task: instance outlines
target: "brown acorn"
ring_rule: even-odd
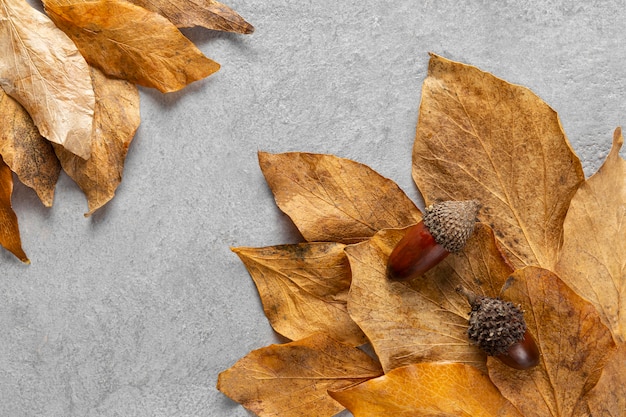
[[[422,221],[408,229],[404,236],[394,248],[388,260],[387,271],[389,278],[395,280],[405,280],[422,275],[437,264],[451,253],[459,253],[463,248],[467,240],[473,232],[477,213],[480,207],[479,201],[474,200],[467,201],[447,201],[431,205],[426,208]]]
[[[530,369],[539,363],[540,352],[532,336],[528,331],[523,312],[519,307],[510,302],[495,298],[479,296],[459,285],[456,290],[467,298],[471,306],[469,325],[467,332],[469,340],[483,350],[487,355],[495,357],[508,366],[520,370]]]

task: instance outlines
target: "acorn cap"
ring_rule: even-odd
[[[476,216],[480,207],[480,203],[476,200],[470,200],[466,201],[446,201],[434,204],[426,208],[423,218],[423,222],[437,243],[451,253],[457,253],[462,250],[465,245],[467,240],[473,232],[476,220]]]
[[[477,345],[489,355],[494,356],[503,355],[508,351],[509,347],[523,339],[527,328],[523,315],[523,311],[512,303],[498,298],[493,298],[481,296],[475,296],[475,298],[469,300],[472,306],[472,311],[470,312],[469,327],[467,332],[469,340]]]

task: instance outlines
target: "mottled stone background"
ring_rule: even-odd
[[[251,350],[278,341],[264,317],[255,287],[230,246],[262,246],[299,241],[294,228],[276,207],[257,164],[256,150],[331,153],[363,162],[396,182],[416,201],[419,197],[411,178],[411,150],[429,51],[477,66],[511,82],[529,87],[559,113],[563,127],[589,176],[598,168],[609,148],[614,128],[626,122],[626,10],[624,1],[411,1],[334,0],[294,1],[233,0],[227,3],[255,25],[257,31],[248,37],[196,29],[183,31],[210,57],[223,64],[219,73],[171,95],[141,88],[142,124],[128,154],[125,177],[115,199],[90,219],[82,217],[87,208],[83,195],[66,175],[60,179],[53,209],[44,208],[30,189],[17,185],[13,201],[31,266],[23,265],[4,250],[0,251],[0,417],[147,416],[248,416],[247,412],[215,389],[217,375]]]

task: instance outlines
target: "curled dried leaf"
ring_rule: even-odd
[[[156,88],[163,92],[177,91],[194,81],[207,77],[219,69],[219,64],[209,59],[169,21],[161,15],[125,1],[113,0],[44,0],[44,6],[51,19],[75,42],[81,53],[89,63],[111,76],[124,79],[144,86]]]
[[[562,234],[562,226],[571,199],[584,177],[581,164],[563,133],[557,113],[527,88],[510,84],[472,66],[454,62],[433,55],[430,61],[428,75],[423,84],[419,119],[413,151],[413,177],[426,201],[478,199],[483,205],[479,218],[491,225],[512,264],[517,268],[527,265],[537,265],[548,268],[554,268]]]
[[[17,217],[12,208],[11,199],[13,188],[12,172],[0,157],[0,244],[12,253],[24,263],[31,263],[22,248]]]
[[[303,153],[294,153],[272,154],[259,152],[259,162],[268,184],[273,191],[278,207],[289,216],[307,241],[333,241],[345,243],[352,243],[364,240],[374,235],[378,230],[408,226],[421,220],[421,214],[419,210],[394,182],[381,176],[370,168],[360,163],[330,155]]]
[[[50,142],[41,136],[31,117],[19,103],[6,94],[0,88],[0,117],[3,121],[0,125],[0,154],[5,162],[18,177],[22,183],[35,190],[42,203],[47,207],[52,206],[55,188],[59,175],[61,167]]]
[[[260,416],[309,417],[333,416],[344,408],[327,394],[327,390],[337,390],[358,384],[381,375],[380,365],[361,350],[336,341],[326,335],[319,333],[298,341],[280,345],[273,345],[250,352],[229,369],[219,374],[217,385],[218,390]]]
[[[265,313],[274,329],[283,336],[293,340],[301,339],[317,332],[324,332],[337,340],[356,346],[367,342],[364,334],[347,313],[347,296],[351,280],[350,268],[343,249],[345,245],[338,243],[303,243],[262,248],[234,248],[233,250],[245,264],[256,285],[260,295]]]
[[[17,100],[29,113],[42,136],[84,159],[90,157],[92,123],[95,100],[88,66],[75,44],[44,15],[34,9],[25,0],[0,0],[0,85],[5,92]]]

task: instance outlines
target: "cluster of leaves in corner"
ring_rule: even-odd
[[[307,242],[261,248],[233,248],[245,264],[258,289],[266,315],[275,330],[293,342],[264,347],[250,353],[218,376],[217,389],[260,416],[331,416],[347,407],[356,417],[441,415],[468,416],[625,416],[626,404],[626,250],[626,162],[618,155],[624,139],[619,128],[615,131],[612,149],[600,170],[586,181],[579,161],[562,130],[557,114],[527,88],[510,84],[477,68],[432,55],[424,85],[413,155],[413,179],[428,204],[437,201],[479,199],[483,204],[476,230],[461,254],[451,256],[423,276],[404,283],[386,278],[387,258],[408,227],[421,219],[421,212],[395,184],[362,164],[333,156],[301,153],[259,154],[260,165],[280,207],[293,221]],[[499,297],[521,306],[541,353],[540,365],[525,372],[509,368],[469,343],[466,335],[469,305],[454,289],[460,284],[480,295]],[[370,342],[375,360],[356,347]]]
[[[213,74],[221,66],[206,56],[179,31],[180,27],[202,26],[208,29],[250,34],[255,29],[233,10],[213,0],[43,0],[46,15],[36,10],[24,0],[0,0],[0,162],[0,244],[25,263],[30,262],[22,247],[17,220],[11,204],[13,184],[11,170],[27,186],[33,188],[44,205],[52,206],[55,185],[62,169],[76,182],[86,195],[88,203],[88,216],[112,199],[120,182],[126,153],[140,122],[138,85],[155,88],[164,93],[180,90],[190,83]]]

